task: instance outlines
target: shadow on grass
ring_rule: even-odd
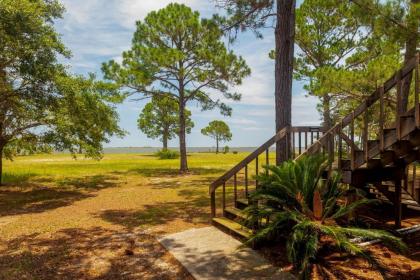
[[[113,181],[114,177],[108,176],[85,176],[87,177],[66,179],[59,182],[57,186],[50,186],[46,187],[39,183],[33,182],[21,182],[17,185],[10,184],[0,187],[0,216],[25,214],[30,213],[38,213],[72,204],[76,201],[94,196],[93,192],[104,188],[108,188],[116,186],[117,182]]]
[[[36,174],[30,173],[19,174],[9,173],[5,172],[4,174],[3,172],[2,180],[5,185],[12,184],[22,184],[26,183],[31,179],[37,176]]]
[[[138,227],[142,228],[146,228],[160,225],[164,225],[172,221],[179,220],[192,224],[205,223],[210,223],[208,204],[208,200],[206,197],[202,197],[193,201],[179,202],[164,202],[151,205],[145,205],[142,210],[107,210],[98,214],[99,217],[114,224],[121,225],[129,229],[133,229]]]
[[[114,231],[98,227],[90,229],[68,229],[59,231],[50,237],[46,237],[38,235],[27,235],[8,241],[1,241],[0,252],[0,279],[14,280],[27,279],[54,280],[92,279],[113,280],[123,279],[127,280],[136,279],[192,279],[183,267],[179,265],[176,261],[160,244],[154,237],[146,234]]]
[[[175,177],[182,176],[185,174],[180,174],[178,168],[146,168],[142,169],[132,169],[126,172],[128,173],[132,173],[140,175],[147,177],[163,177],[161,176],[170,177]],[[190,168],[188,173],[185,175],[205,175],[221,173],[225,171],[225,169],[215,168]],[[120,174],[122,173],[117,173]]]

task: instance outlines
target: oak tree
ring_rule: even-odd
[[[141,131],[147,135],[147,137],[154,139],[159,138],[163,144],[163,150],[167,150],[168,146],[168,141],[179,135],[179,106],[177,102],[171,98],[165,97],[162,98],[155,96],[152,101],[146,104],[141,113],[138,120],[138,126]],[[194,125],[191,119],[191,112],[185,109],[186,127],[186,133],[190,133]]]
[[[203,135],[208,136],[216,140],[216,153],[219,153],[219,143],[222,142],[226,142],[231,140],[232,138],[232,134],[228,125],[224,122],[219,120],[216,120],[209,123],[208,126],[202,129],[201,132]]]
[[[53,21],[61,16],[64,10],[57,0],[2,0],[0,4],[0,181],[1,184],[2,164],[3,156],[10,158],[23,151],[37,151],[66,150],[75,153],[81,150],[88,156],[100,158],[102,149],[102,143],[108,141],[110,136],[123,134],[118,125],[118,116],[114,108],[110,106],[110,101],[115,101],[111,95],[116,92],[112,86],[102,82],[97,82],[93,76],[86,78],[79,76],[73,76],[67,73],[64,66],[58,62],[60,57],[69,57],[69,52],[62,43],[53,26]]]
[[[140,94],[142,98],[149,98],[154,96],[171,98],[177,102],[179,107],[180,173],[188,171],[186,147],[186,108],[190,103],[200,106],[202,110],[207,110],[219,108],[223,115],[231,115],[231,109],[218,95],[225,99],[240,100],[240,94],[231,91],[231,86],[241,84],[243,78],[250,74],[250,70],[243,59],[227,49],[223,41],[223,32],[215,19],[200,19],[200,13],[192,11],[188,6],[173,3],[158,11],[151,12],[143,21],[138,21],[131,49],[123,53],[122,64],[112,60],[103,65],[103,70],[106,79],[113,81],[123,89],[128,89],[128,94]]]

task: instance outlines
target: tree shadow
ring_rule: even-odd
[[[394,214],[395,210],[393,205],[385,202],[381,202],[376,204],[368,205],[364,206],[357,210],[357,214],[360,218],[361,226],[369,228],[378,228],[392,231],[395,230],[394,223],[395,219]],[[420,224],[420,211],[415,209],[407,208],[403,208],[402,217],[402,227],[408,227]]]
[[[9,184],[0,188],[0,216],[15,215],[33,213],[38,213],[57,208],[69,205],[79,200],[94,196],[94,192],[104,188],[108,188],[116,186],[117,182],[113,181],[116,177],[102,176],[88,176],[80,178],[70,178],[64,179],[58,182],[57,186],[47,186],[34,182],[15,185]]]
[[[178,168],[143,168],[141,169],[131,169],[126,172],[128,173],[132,173],[140,175],[146,177],[178,177],[186,175],[205,175],[221,173],[227,170],[223,169],[217,168],[190,168],[188,173],[186,174],[180,174]]]
[[[192,278],[184,268],[166,251],[154,237],[144,233],[139,233],[114,231],[97,227],[90,229],[67,229],[59,231],[50,237],[33,234],[6,241],[0,241],[0,279],[17,280],[23,279],[60,280],[77,279],[96,280],[101,279],[105,280],[118,279],[185,279],[192,280]]]
[[[114,224],[121,225],[130,230],[140,227],[141,228],[147,228],[155,226],[163,226],[168,223],[176,220],[180,220],[187,223],[196,224],[207,224],[210,222],[208,205],[208,199],[201,198],[193,201],[177,202],[165,202],[149,205],[145,205],[142,210],[107,210],[100,212],[97,216],[104,220]]]
[[[31,179],[37,176],[37,174],[31,173],[21,173],[19,174],[4,172],[2,176],[2,180],[4,185],[17,184],[24,184],[28,182]]]
[[[66,188],[70,188],[80,190],[91,191],[95,191],[107,188],[114,187],[116,184],[115,180],[117,180],[116,176],[102,175],[95,175],[93,176],[89,176],[74,178],[69,177],[58,181],[57,184],[59,187]]]

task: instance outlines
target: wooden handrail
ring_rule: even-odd
[[[263,159],[259,160],[259,156],[265,153],[265,164],[268,165],[270,148],[280,140],[292,141],[292,157],[296,160],[305,155],[321,152],[328,154],[330,172],[338,155],[338,168],[350,168],[354,170],[366,163],[376,167],[376,161],[369,161],[390,145],[384,138],[384,122],[385,118],[384,95],[388,93],[397,85],[397,103],[396,120],[394,126],[397,132],[397,138],[405,137],[407,132],[404,132],[398,123],[401,117],[411,117],[415,114],[415,125],[420,129],[420,110],[419,97],[420,93],[419,60],[419,54],[414,57],[381,86],[370,95],[356,108],[327,131],[319,127],[306,126],[296,127],[287,127],[283,129],[212,183],[209,188],[211,200],[211,216],[216,218],[216,191],[218,187],[223,186],[222,201],[223,217],[226,213],[226,189],[229,180],[233,179],[233,192],[234,206],[243,204],[242,200],[238,199],[238,194],[248,199],[249,189],[248,174],[250,163],[255,163],[255,174],[258,179],[259,163],[264,163]],[[415,72],[415,107],[410,110],[400,108],[402,91],[401,87],[403,81],[411,72]],[[368,110],[379,100],[380,109],[379,124],[380,130],[379,145],[369,141],[369,123],[372,118]],[[355,133],[355,124],[361,114],[364,114],[362,125],[362,140],[363,147],[359,148],[356,144]],[[238,192],[238,176],[242,169],[245,173],[244,180],[244,192]],[[257,179],[252,187],[258,190],[259,184]],[[342,159],[350,160],[350,165]],[[295,153],[299,154],[295,159]],[[343,147],[344,143],[345,153]]]
[[[218,187],[228,180],[253,160],[259,155],[269,148],[274,144],[287,135],[289,128],[287,127],[285,128],[284,128],[280,131],[274,136],[257,149],[236,165],[212,183],[210,186],[209,192],[211,193],[215,191]]]
[[[321,147],[328,143],[328,137],[329,137],[338,133],[345,134],[340,130],[353,122],[356,118],[362,114],[369,108],[378,100],[381,98],[381,94],[385,94],[395,86],[397,85],[399,81],[408,75],[411,71],[415,70],[418,64],[419,59],[418,58],[419,54],[418,54],[410,60],[407,64],[384,83],[383,87],[378,88],[374,93],[367,97],[365,101],[360,105],[351,113],[346,116],[340,122],[333,126],[330,130],[326,131],[322,137],[315,143],[305,151],[296,158],[297,159],[305,155],[317,151]],[[348,136],[345,140],[354,150],[359,150],[352,140]],[[350,141],[351,143],[347,142]]]

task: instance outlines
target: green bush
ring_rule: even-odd
[[[178,159],[179,157],[179,152],[177,151],[172,150],[168,150],[162,149],[155,153],[156,156],[160,159]]]
[[[233,154],[238,154],[238,151],[233,151]]]
[[[228,147],[230,146],[225,146],[223,150],[224,155],[225,154],[229,153],[230,148]]]
[[[334,172],[328,180],[324,180],[322,175],[327,166],[326,158],[321,155],[307,156],[295,161],[288,161],[279,166],[266,166],[268,172],[258,176],[259,187],[251,196],[252,203],[246,210],[248,215],[246,224],[251,227],[257,226],[255,233],[248,242],[251,244],[260,241],[272,241],[282,237],[287,237],[287,255],[295,270],[300,273],[300,279],[311,279],[312,265],[318,261],[319,256],[318,252],[325,248],[329,248],[341,252],[345,252],[367,258],[370,261],[374,262],[366,249],[355,244],[350,239],[355,238],[361,238],[365,240],[372,240],[379,239],[387,246],[404,251],[407,247],[400,239],[385,231],[370,229],[365,229],[339,224],[338,220],[345,220],[356,208],[376,201],[363,198],[359,192],[340,183],[340,176]],[[359,195],[359,200],[348,204],[342,203],[348,195],[355,192]],[[267,217],[271,218],[267,224]]]

